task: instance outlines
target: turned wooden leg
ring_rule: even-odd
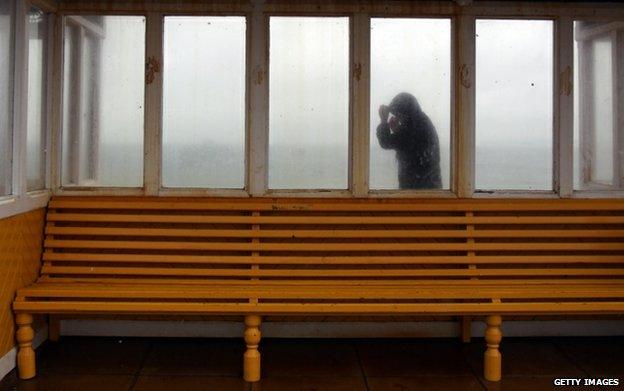
[[[58,341],[60,337],[60,321],[59,317],[50,315],[48,319],[48,339],[54,342]]]
[[[469,316],[462,316],[461,319],[461,338],[463,343],[470,343],[471,339],[471,324],[472,318]]]
[[[244,337],[247,349],[244,355],[244,380],[248,382],[256,382],[260,380],[260,353],[258,348],[261,337],[260,327],[261,321],[261,317],[257,315],[247,315],[245,318],[245,328]]]
[[[34,338],[34,331],[32,327],[33,319],[33,315],[20,313],[16,315],[16,323],[18,327],[16,333],[16,337],[18,344],[18,352],[17,359],[19,379],[32,379],[35,375],[35,353],[32,347],[32,343]]]
[[[485,337],[487,348],[484,357],[484,376],[486,380],[493,381],[500,381],[501,377],[501,354],[499,350],[499,345],[502,339],[502,332],[500,327],[502,322],[501,316],[497,315],[491,315],[486,318],[487,327],[485,333]]]

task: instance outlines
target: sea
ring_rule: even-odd
[[[239,146],[195,143],[169,145],[163,153],[163,187],[220,188],[244,188],[245,161],[243,148]],[[348,152],[345,146],[271,146],[269,162],[269,186],[276,189],[346,189],[348,180]],[[477,147],[475,174],[477,190],[552,190],[552,149],[548,146],[533,146],[529,147],[503,145],[497,146]],[[100,149],[97,185],[103,186],[142,187],[143,161],[143,149],[141,145],[103,144]],[[373,146],[370,155],[370,189],[398,189],[398,167],[394,151],[387,151]],[[441,148],[441,168],[444,189],[450,188],[450,150]]]

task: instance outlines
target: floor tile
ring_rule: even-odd
[[[439,376],[452,375],[471,375],[471,370],[464,357],[463,346],[459,340],[441,339],[434,339],[430,340],[380,340],[364,341],[356,344],[361,360],[365,375],[369,377],[409,377],[421,375],[435,375]]]
[[[103,338],[75,338],[63,337],[58,343],[47,342],[37,354],[37,370],[41,373],[97,374],[132,374],[137,372],[146,353],[149,343],[143,339]]]
[[[567,356],[579,366],[593,377],[601,377],[618,376],[624,383],[624,338],[566,338],[564,339],[558,339],[554,342],[565,352]]]
[[[239,339],[161,339],[153,341],[152,345],[141,371],[141,375],[174,375],[227,376],[242,376],[243,353],[245,349],[243,338]]]
[[[442,377],[443,376],[424,376],[422,377],[368,377],[367,381],[370,391],[454,391],[458,390],[465,391],[482,391],[483,388],[476,378],[472,376]]]
[[[259,384],[258,391],[366,391],[366,386],[363,377],[265,377]]]
[[[503,376],[503,379],[499,382],[484,382],[487,391],[550,391],[559,389],[566,390],[578,390],[583,389],[588,391],[593,389],[591,387],[587,388],[561,387],[554,386],[554,376],[539,377],[523,376]]]
[[[554,344],[552,339],[511,339],[509,340],[503,340],[500,349],[502,356],[502,371],[503,377],[510,376],[568,376],[566,377],[578,376],[582,377],[585,373],[573,362]],[[467,347],[469,361],[478,375],[482,377],[483,369],[483,356],[485,349],[484,342],[480,343],[476,341]]]
[[[133,382],[134,377],[130,375],[94,375],[90,374],[76,375],[56,373],[40,374],[34,378],[26,381],[16,381],[5,388],[0,388],[3,391],[105,391],[120,391],[129,390]]]
[[[248,389],[246,383],[239,377],[194,376],[140,376],[132,391],[172,391],[176,390],[193,391],[242,391]]]
[[[262,369],[263,377],[292,377],[296,376],[319,377],[345,377],[362,376],[354,346],[349,341],[308,340],[299,340],[268,340],[262,343],[260,347],[262,358]]]

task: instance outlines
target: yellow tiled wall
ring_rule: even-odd
[[[39,275],[42,246],[45,209],[39,209],[0,220],[0,358],[14,347],[14,322],[11,308],[15,293],[17,289],[33,282]]]

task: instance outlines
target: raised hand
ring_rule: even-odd
[[[389,107],[386,105],[380,105],[379,110],[379,115],[382,122],[382,123],[386,123],[388,119],[389,115]]]

